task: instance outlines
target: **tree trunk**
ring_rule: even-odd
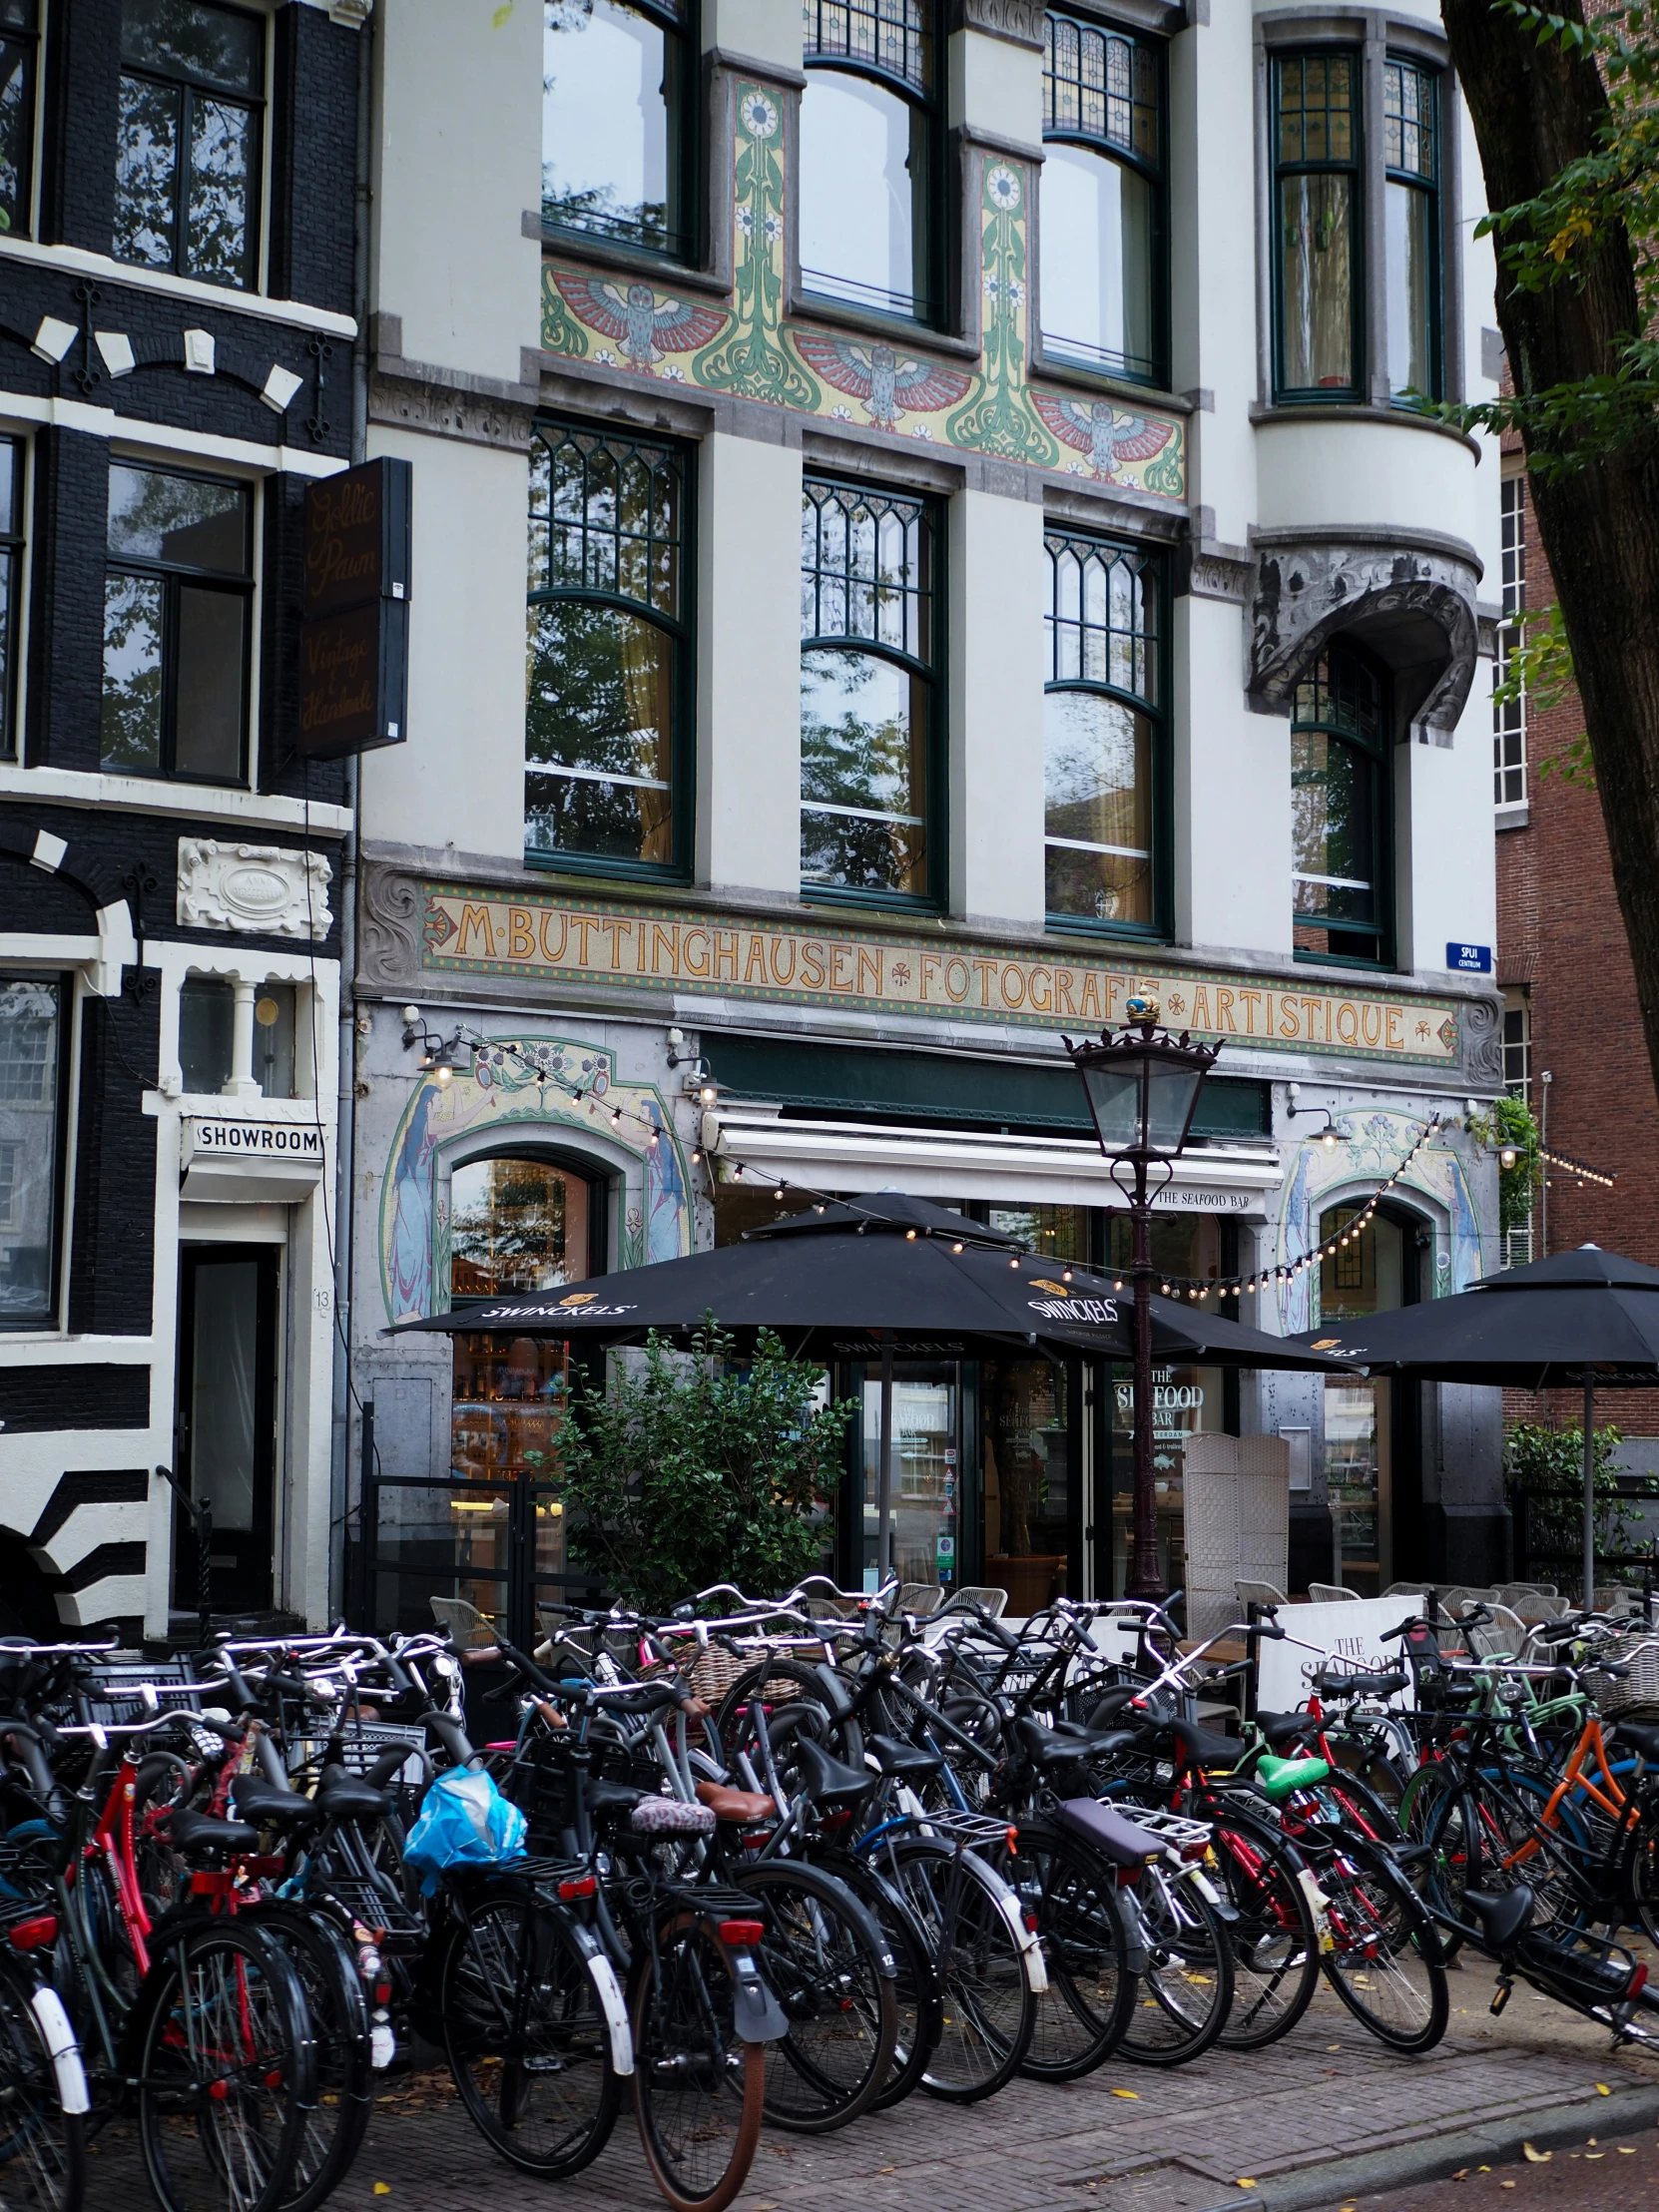
[[[1609,845],[1613,879],[1630,947],[1650,1062],[1659,1088],[1659,422],[1655,421],[1611,455],[1564,474],[1532,477],[1530,494],[1570,643]],[[1499,210],[1534,198],[1568,162],[1592,150],[1608,99],[1593,60],[1548,45],[1484,0],[1442,0],[1442,17],[1481,155],[1488,205]],[[1622,345],[1638,327],[1639,308],[1630,243],[1622,232],[1604,241],[1581,284],[1569,278],[1536,292],[1512,288],[1499,266],[1497,313],[1516,390],[1523,396],[1615,371]],[[1581,21],[1580,0],[1551,0],[1557,13]]]

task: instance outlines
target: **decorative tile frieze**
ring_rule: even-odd
[[[332,918],[327,895],[332,869],[321,853],[274,846],[196,838],[179,839],[177,917],[179,924],[190,928],[317,940],[327,935]]]

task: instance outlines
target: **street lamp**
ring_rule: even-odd
[[[1164,1167],[1163,1190],[1173,1179],[1173,1163],[1185,1146],[1201,1085],[1222,1048],[1192,1043],[1186,1031],[1177,1037],[1159,1028],[1160,1001],[1149,994],[1136,994],[1126,1002],[1127,1023],[1114,1035],[1104,1029],[1098,1041],[1062,1040],[1084,1084],[1093,1121],[1113,1179],[1126,1198],[1132,1222],[1132,1272],[1135,1291],[1132,1549],[1126,1594],[1139,1598],[1160,1598],[1166,1593],[1158,1562],[1154,1446],[1154,1391],[1150,1301],[1154,1279],[1151,1256],[1149,1170]]]

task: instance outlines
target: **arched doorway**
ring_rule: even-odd
[[[1328,1378],[1324,1393],[1325,1474],[1332,1529],[1331,1582],[1375,1596],[1416,1561],[1421,1500],[1419,1386],[1384,1378],[1372,1380]],[[1425,1225],[1405,1211],[1382,1207],[1361,1226],[1361,1202],[1329,1206],[1320,1216],[1320,1245],[1339,1249],[1321,1262],[1319,1276],[1320,1322],[1360,1319],[1417,1301],[1422,1294]]]

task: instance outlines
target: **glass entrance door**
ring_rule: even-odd
[[[1027,1617],[1067,1590],[1071,1547],[1071,1465],[1067,1372],[1045,1359],[1005,1359],[981,1363],[979,1388],[984,1583],[1007,1588],[1009,1615]]]
[[[1387,1381],[1366,1382],[1328,1380],[1325,1390],[1325,1474],[1332,1529],[1332,1581],[1368,1596],[1379,1594],[1393,1578],[1392,1507],[1392,1419],[1395,1385]],[[1339,1242],[1339,1251],[1320,1266],[1320,1321],[1361,1319],[1408,1303],[1413,1256],[1409,1228],[1383,1213],[1357,1229],[1358,1209],[1350,1206],[1327,1209],[1320,1218],[1321,1243]]]
[[[181,1307],[177,1432],[180,1475],[193,1498],[212,1505],[211,1596],[216,1611],[262,1609],[273,1602],[277,1345],[277,1290],[280,1247],[265,1245],[186,1245],[181,1252]],[[194,1611],[199,1595],[199,1554],[189,1515],[175,1514],[175,1604]]]
[[[952,1361],[895,1361],[892,1390],[892,1468],[890,1480],[894,1568],[902,1582],[950,1586],[959,1580],[960,1460],[958,1366]],[[861,1504],[857,1562],[862,1586],[872,1590],[879,1582],[877,1547],[881,1381],[878,1368],[865,1368],[861,1384]]]

